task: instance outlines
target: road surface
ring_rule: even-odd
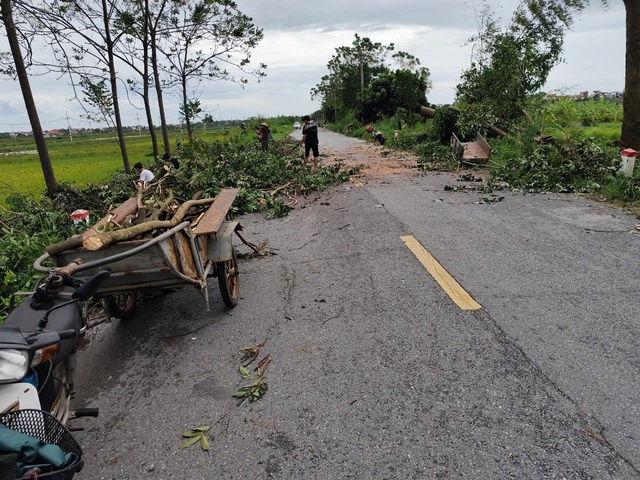
[[[560,194],[484,193],[470,189],[479,182],[460,182],[460,173],[421,173],[408,167],[415,161],[378,146],[320,130],[322,164],[370,165],[352,181],[302,200],[286,219],[267,221],[260,214],[240,218],[247,240],[267,240],[272,255],[240,261],[241,300],[235,310],[224,309],[215,281],[210,281],[211,312],[204,311],[204,300],[196,290],[185,289],[146,299],[132,319],[94,327],[80,356],[75,405],[100,407],[100,418],[75,421],[86,430],[76,434],[85,451],[86,467],[77,478],[98,479],[241,479],[303,479],[561,478],[640,479],[640,361],[637,269],[640,250],[636,218],[598,202]],[[263,343],[256,363],[267,355],[272,359],[266,375],[269,389],[263,400],[237,405],[232,393],[247,383],[240,374],[241,349]],[[208,453],[196,445],[179,450],[183,431],[210,424]],[[480,308],[461,307],[454,299],[463,292]],[[421,262],[426,257],[437,262],[435,278]],[[425,251],[408,249],[411,239]],[[463,190],[445,190],[444,186],[468,186]]]

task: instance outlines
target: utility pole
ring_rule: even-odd
[[[68,113],[68,111],[66,111],[66,117],[70,139],[71,143],[73,140],[72,133],[71,129],[70,124]]]
[[[139,114],[137,114],[137,124],[138,128],[139,136],[141,136],[141,127],[139,118]]]

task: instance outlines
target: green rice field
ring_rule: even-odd
[[[111,173],[124,170],[124,166],[117,140],[107,133],[74,135],[72,141],[68,136],[46,139],[56,179],[60,183],[64,182],[80,187],[107,179]],[[33,138],[19,137],[15,139],[0,139],[0,205],[4,205],[7,196],[14,192],[29,195],[40,196],[46,189],[41,166]],[[150,136],[129,133],[126,138],[130,167],[139,161],[146,165],[153,163],[153,153]],[[222,130],[194,131],[194,138],[210,141],[214,139],[221,140],[228,136],[228,131]],[[173,151],[178,141],[186,141],[186,132],[169,132]],[[162,152],[161,136],[158,131],[159,147]]]

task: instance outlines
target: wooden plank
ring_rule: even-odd
[[[131,197],[106,216],[83,233],[83,240],[93,236],[99,233],[98,229],[101,225],[106,227],[110,216],[116,222],[120,223],[129,215],[134,214],[137,210],[137,197]]]
[[[478,143],[474,142],[463,142],[462,144],[464,148],[463,159],[488,159],[489,156]]]
[[[480,146],[487,156],[487,158],[489,158],[491,153],[491,148],[490,146],[482,136],[478,133],[476,139],[476,143]]]
[[[238,193],[239,189],[225,189],[220,192],[220,194],[215,197],[214,201],[196,226],[192,231],[195,236],[206,235],[216,233],[225,219],[232,204]]]

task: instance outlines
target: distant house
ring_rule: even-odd
[[[585,100],[590,99],[595,99],[604,98],[609,99],[622,98],[624,93],[615,91],[613,92],[603,92],[596,89],[591,96],[587,90],[579,93],[580,94],[572,95],[546,94],[547,100],[552,101],[557,101],[563,99],[567,99],[577,101]]]

